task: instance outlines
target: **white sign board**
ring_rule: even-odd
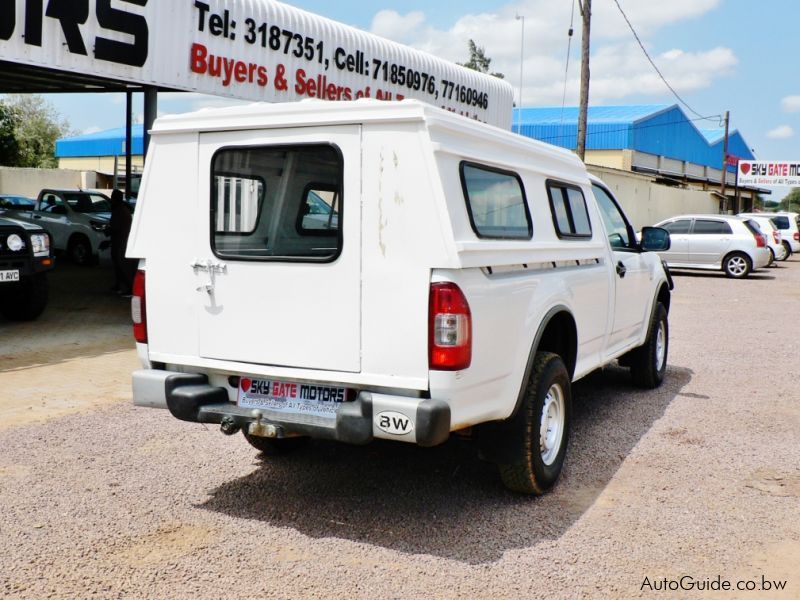
[[[508,82],[455,65],[433,56],[272,0],[1,0],[0,5],[0,60],[148,85],[256,101],[285,102],[309,98],[351,100],[363,97],[391,100],[415,98],[472,118],[510,129],[513,92]]]
[[[743,185],[792,186],[800,186],[800,161],[749,161],[741,160],[738,167],[738,184]]]

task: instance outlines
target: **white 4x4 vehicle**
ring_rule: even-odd
[[[39,192],[34,209],[21,211],[7,211],[14,217],[34,224],[45,229],[52,237],[54,249],[67,254],[74,263],[84,265],[94,263],[102,254],[107,255],[101,248],[107,245],[110,214],[111,208],[109,198],[102,193],[82,190],[58,189],[44,189]]]
[[[571,410],[571,382],[618,358],[630,367],[635,381],[646,388],[660,385],[666,370],[671,283],[657,254],[645,251],[612,196],[571,153],[413,101],[393,102],[365,101],[238,107],[157,120],[127,254],[141,260],[132,303],[135,337],[144,368],[133,374],[134,403],[167,409],[180,420],[220,424],[224,433],[243,431],[249,443],[266,453],[281,453],[312,437],[362,444],[381,438],[431,446],[444,442],[452,432],[472,428],[484,455],[497,463],[506,486],[525,493],[541,493],[556,482],[566,453]],[[669,244],[666,231],[645,227],[643,247],[661,250]]]

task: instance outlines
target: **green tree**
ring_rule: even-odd
[[[484,48],[477,46],[474,40],[470,39],[468,42],[469,53],[470,57],[468,61],[464,63],[456,63],[461,66],[483,73],[487,73],[504,80],[504,74],[497,72],[490,73],[491,58],[486,57]]]
[[[17,121],[15,113],[0,101],[0,165],[8,166],[17,164],[18,158],[19,148],[16,136]]]
[[[794,187],[780,202],[780,210],[794,212],[800,211],[800,187]]]
[[[28,94],[13,94],[5,97],[2,102],[5,108],[11,112],[16,122],[14,131],[17,144],[16,160],[7,166],[43,168],[54,168],[58,165],[54,154],[56,140],[70,133],[70,129],[66,121],[62,120],[53,106],[40,95]]]

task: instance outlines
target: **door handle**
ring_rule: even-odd
[[[616,266],[616,271],[618,275],[620,278],[624,278],[625,275],[627,271],[627,269],[623,263],[621,262],[623,261],[618,261],[617,265]]]
[[[43,218],[39,215],[34,215],[33,218],[36,219],[41,219]]]

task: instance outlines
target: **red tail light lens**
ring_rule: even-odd
[[[753,234],[755,235],[756,243],[758,248],[762,248],[766,247],[767,243],[766,240],[766,236],[763,234]]]
[[[136,342],[141,343],[147,343],[146,309],[145,286],[145,271],[139,270],[135,276],[132,293],[131,304],[131,312],[133,324],[133,331]]]
[[[781,233],[777,230],[773,230],[773,239],[775,244],[780,244],[781,242]]]
[[[796,241],[800,241],[800,232],[795,232],[793,235],[793,239]]]
[[[429,364],[431,370],[463,370],[471,365],[472,346],[471,313],[467,300],[458,286],[452,283],[434,283],[430,289],[429,316]]]

